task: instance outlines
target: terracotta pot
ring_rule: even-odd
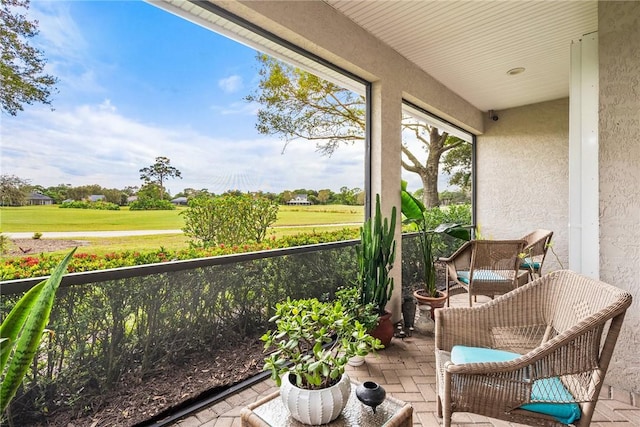
[[[317,390],[307,390],[296,387],[292,382],[289,374],[284,374],[280,391],[281,398],[285,407],[287,408],[292,418],[304,424],[311,425],[320,425],[328,423],[338,417],[346,405],[351,392],[351,383],[347,374],[343,374],[341,380],[336,384],[328,388]]]
[[[446,292],[442,291],[437,291],[438,296],[434,297],[426,296],[426,291],[422,289],[414,291],[414,295],[417,300],[419,304],[429,305],[431,308],[431,317],[434,321],[434,310],[437,308],[441,308],[445,305],[447,298]]]
[[[392,313],[388,312],[384,312],[386,313],[378,318],[378,324],[369,334],[374,337],[379,339],[384,347],[388,347],[395,332],[393,322],[392,324],[391,319]]]

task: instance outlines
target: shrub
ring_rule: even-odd
[[[345,229],[334,232],[312,233],[285,237],[278,239],[273,238],[260,243],[255,243],[236,245],[213,245],[205,248],[197,247],[176,251],[167,250],[163,248],[143,252],[137,251],[128,251],[114,252],[100,256],[94,254],[76,253],[70,263],[68,268],[69,272],[81,272],[165,262],[173,260],[184,260],[274,249],[338,241],[353,238],[357,235],[357,230],[349,230]],[[58,255],[43,254],[39,256],[27,256],[8,259],[0,264],[0,280],[7,280],[46,276],[62,257]]]
[[[185,226],[183,230],[187,236],[193,238],[192,245],[202,247],[207,247],[218,244],[236,245],[248,242],[262,242],[265,237],[268,229],[277,219],[278,207],[277,203],[265,197],[246,194],[226,194],[218,197],[205,196],[197,197],[189,201],[189,208],[181,213],[185,218]]]
[[[174,210],[177,208],[171,202],[166,200],[160,199],[146,199],[140,199],[133,202],[129,205],[130,210]]]

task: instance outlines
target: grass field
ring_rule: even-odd
[[[53,232],[151,230],[180,230],[184,225],[183,217],[179,213],[187,208],[179,207],[173,211],[130,211],[126,208],[116,211],[108,211],[73,209],[61,209],[56,206],[30,206],[26,207],[0,207],[0,232]],[[363,222],[364,215],[363,206],[328,205],[330,206],[280,206],[278,218],[274,227],[267,234],[279,237],[310,231],[332,231],[345,228],[344,224],[354,224],[348,227],[357,228]],[[82,253],[89,253],[101,255],[118,250],[142,251],[161,247],[171,250],[188,248],[189,239],[181,234],[161,234],[159,235],[112,237],[84,237],[80,239],[87,242],[89,246],[81,246],[78,251]]]
[[[86,209],[62,209],[57,206],[27,206],[23,207],[0,207],[0,232],[34,232],[95,231],[134,230],[170,230],[181,229],[184,225],[184,218],[179,214],[187,208],[180,207],[172,211],[130,211],[125,207],[118,211],[107,211]],[[364,217],[363,206],[328,205],[324,206],[280,206],[276,227],[303,226],[325,224],[340,224],[361,223]]]

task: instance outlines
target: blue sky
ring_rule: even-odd
[[[360,145],[342,147],[330,158],[316,152],[314,143],[301,140],[290,143],[283,154],[283,140],[258,134],[255,125],[257,107],[242,100],[258,85],[256,51],[141,1],[32,1],[28,16],[39,21],[40,34],[33,43],[43,50],[48,61],[48,72],[59,78],[58,93],[53,96],[53,110],[43,105],[28,106],[16,116],[2,115],[1,174],[13,174],[42,186],[98,184],[109,189],[140,185],[139,169],[151,165],[157,156],[166,156],[182,173],[183,179],[171,180],[167,186],[173,195],[187,188],[206,189],[218,193],[231,189],[280,192],[299,188],[339,190],[341,186],[364,187],[364,151]]]

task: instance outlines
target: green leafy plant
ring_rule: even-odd
[[[365,326],[344,308],[340,299],[333,302],[321,302],[316,299],[289,299],[276,304],[275,315],[269,320],[275,322],[276,328],[264,334],[260,339],[265,342],[265,349],[275,348],[275,351],[266,357],[263,370],[271,372],[271,377],[279,387],[282,382],[282,375],[289,373],[295,375],[297,387],[307,389],[320,389],[329,387],[339,381],[350,357],[363,356],[382,347],[379,340],[369,335]]]
[[[40,232],[34,232],[33,236],[32,234],[32,239],[37,240],[41,239],[42,235],[42,233]]]
[[[407,189],[407,182],[402,180],[401,191],[401,210],[404,217],[405,217],[404,224],[412,224],[417,228],[418,232],[419,245],[422,256],[422,265],[425,296],[436,297],[438,293],[436,279],[436,266],[435,268],[436,257],[434,256],[433,243],[434,236],[439,233],[443,233],[464,240],[470,240],[471,236],[470,229],[466,227],[463,227],[456,223],[447,223],[441,224],[433,229],[429,229],[429,220],[427,216],[429,211],[421,201],[410,193]]]
[[[364,325],[367,331],[372,331],[377,325],[379,320],[379,316],[373,303],[370,303],[365,305],[361,304],[361,300],[360,289],[356,287],[348,287],[337,290],[336,292],[336,299],[340,301],[345,311],[345,312]]]
[[[376,194],[376,209],[373,218],[369,218],[360,229],[361,241],[356,249],[358,268],[358,282],[361,288],[361,305],[373,304],[379,315],[385,314],[385,307],[392,294],[394,286],[394,280],[389,274],[394,265],[396,243],[394,238],[396,219],[396,207],[392,208],[391,219],[383,218],[381,211],[380,196]]]
[[[15,395],[33,359],[48,321],[57,289],[75,250],[74,248],[55,268],[50,277],[32,288],[19,300],[0,325],[0,371],[3,379],[0,388],[0,412],[4,412],[11,400]]]

